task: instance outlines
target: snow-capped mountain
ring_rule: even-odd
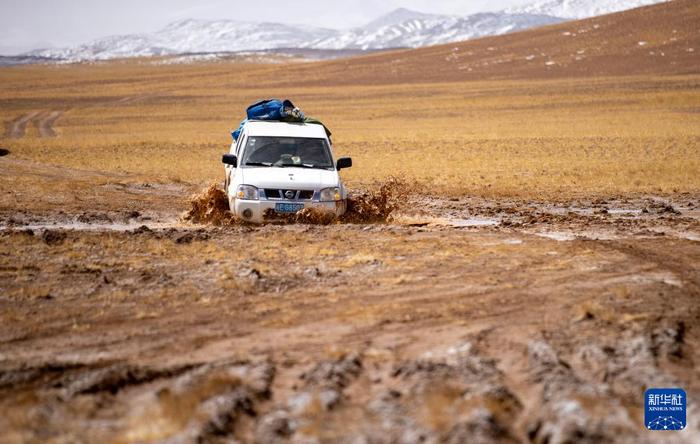
[[[188,19],[171,23],[160,31],[150,34],[142,34],[111,36],[72,48],[40,50],[31,52],[31,56],[46,57],[71,61],[94,60],[102,60],[125,57],[169,55],[188,53],[232,52],[250,50],[259,50],[275,48],[303,48],[308,42],[334,36],[338,31],[328,29],[273,23],[255,23],[230,20],[221,20],[213,21]]]
[[[255,23],[226,20],[211,21],[199,20],[186,20],[173,23],[161,30],[151,34],[111,36],[72,48],[33,51],[29,55],[69,61],[102,60],[129,57],[170,55],[189,53],[207,53],[294,48],[334,50],[356,49],[369,50],[408,47],[419,47],[505,33],[563,21],[559,18],[533,14],[483,13],[463,17],[428,14],[400,9],[379,18],[363,27],[343,31],[275,23]]]
[[[528,14],[481,13],[463,17],[439,16],[435,15],[424,18],[414,18],[402,22],[375,27],[363,27],[307,43],[309,47],[324,49],[381,49],[407,47],[419,47],[464,40],[491,35],[497,35],[538,26],[561,22],[564,19],[542,15]]]
[[[100,39],[73,48],[39,50],[31,52],[28,56],[71,62],[145,56],[171,55],[193,53],[215,53],[296,48],[322,50],[369,50],[426,46],[506,33],[559,22],[569,19],[586,17],[656,3],[663,0],[538,0],[530,5],[497,12],[479,13],[464,17],[423,13],[401,8],[382,16],[362,27],[346,30],[338,30],[274,23],[257,23],[229,20],[184,20],[173,23],[154,33],[113,36]]]
[[[524,6],[515,7],[507,9],[506,12],[513,13],[536,14],[548,15],[553,16],[570,19],[580,19],[622,11],[652,4],[664,2],[668,0],[539,0]]]
[[[399,8],[381,16],[362,27],[365,31],[376,31],[383,27],[396,25],[415,20],[438,19],[445,18],[445,15],[432,14],[414,11],[404,8]]]

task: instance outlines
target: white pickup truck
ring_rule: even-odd
[[[224,154],[222,160],[225,166],[225,187],[231,210],[236,216],[246,221],[260,223],[264,221],[266,215],[272,213],[283,214],[295,213],[306,207],[324,207],[340,216],[346,212],[347,192],[339,176],[339,170],[352,167],[352,160],[346,156],[335,160],[331,148],[331,144],[322,125],[271,121],[248,121],[238,139],[231,146],[229,154]]]

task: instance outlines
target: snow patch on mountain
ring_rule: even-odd
[[[432,19],[439,20],[449,17],[445,15],[432,14],[414,11],[404,8],[398,8],[374,20],[362,27],[364,30],[369,32],[376,31],[383,27],[396,25],[415,20],[428,20]]]
[[[540,0],[523,6],[513,7],[505,10],[505,12],[512,13],[537,14],[548,15],[571,19],[582,19],[626,10],[667,1],[668,0]]]
[[[71,61],[100,60],[128,57],[155,56],[195,53],[238,52],[238,51],[304,47],[307,42],[335,35],[337,31],[328,29],[273,23],[256,23],[228,20],[218,20],[214,21],[189,19],[172,23],[156,33],[112,36],[96,40],[90,43],[71,48],[41,50],[30,52],[32,56],[53,58]]]
[[[560,22],[564,19],[544,15],[526,14],[491,13],[481,13],[464,17],[442,16],[434,16],[419,18],[415,17],[402,22],[394,23],[388,23],[382,26],[362,27],[333,36],[313,41],[308,43],[309,47],[328,49],[339,49],[343,48],[360,49],[381,49],[407,47],[420,47],[465,40],[492,35],[498,35],[534,27]]]

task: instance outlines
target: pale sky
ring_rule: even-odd
[[[0,0],[0,54],[14,54],[39,48],[71,46],[109,35],[138,33],[155,31],[173,21],[187,18],[206,19],[235,19],[249,21],[266,21],[305,24],[341,29],[362,25],[383,14],[400,7],[432,13],[464,15],[476,12],[500,10],[513,5],[530,3],[531,0],[298,0],[81,0]]]

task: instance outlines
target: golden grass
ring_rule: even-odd
[[[219,156],[229,148],[229,131],[237,126],[247,104],[262,97],[290,97],[309,114],[321,119],[334,131],[335,154],[353,156],[355,166],[343,174],[351,184],[378,182],[398,173],[427,185],[438,193],[542,197],[567,197],[604,194],[694,192],[700,190],[700,76],[606,78],[534,81],[499,81],[371,86],[310,86],[283,88],[272,86],[276,77],[284,74],[285,65],[221,64],[182,66],[149,66],[138,61],[94,66],[25,67],[0,69],[0,118],[7,122],[29,111],[68,109],[55,125],[57,138],[39,138],[36,128],[29,124],[25,138],[0,140],[16,156],[79,169],[125,173],[153,181],[181,181],[204,184],[224,177]],[[118,102],[128,96],[132,101]]]

